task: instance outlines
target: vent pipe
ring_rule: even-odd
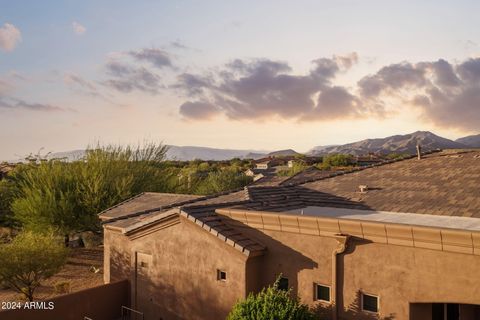
[[[421,146],[422,145],[418,144],[416,146],[417,155],[417,159],[420,160],[421,160],[421,155],[422,157],[421,152]]]

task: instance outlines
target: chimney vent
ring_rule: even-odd
[[[421,153],[421,145],[419,144],[418,143],[416,147],[417,155],[417,159],[420,160],[422,156]]]

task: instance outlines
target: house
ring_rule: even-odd
[[[131,307],[145,314],[145,319],[224,319],[235,302],[271,283],[281,274],[281,286],[291,287],[293,294],[329,319],[364,319],[461,320],[480,319],[480,191],[480,151],[463,153],[437,153],[400,160],[389,160],[377,165],[310,177],[306,180],[293,180],[284,185],[252,186],[213,196],[200,196],[145,193],[100,213],[104,226],[105,283],[128,278],[131,284]]]

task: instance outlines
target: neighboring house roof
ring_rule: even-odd
[[[436,153],[424,156],[420,161],[412,157],[402,160],[390,160],[366,167],[350,169],[344,172],[317,172],[294,177],[274,185],[255,184],[236,191],[204,197],[185,195],[157,194],[145,200],[146,194],[138,196],[102,213],[102,218],[114,216],[113,220],[106,221],[109,227],[120,230],[127,234],[141,228],[145,228],[171,215],[177,214],[185,217],[247,255],[260,254],[265,250],[264,246],[247,237],[230,225],[225,224],[222,218],[216,213],[217,209],[234,209],[275,212],[302,212],[297,209],[312,207],[326,207],[404,213],[462,216],[480,218],[480,151],[452,154],[444,153]],[[359,185],[368,185],[367,192],[360,192]],[[135,212],[135,207],[144,210]]]
[[[138,195],[116,205],[104,211],[99,214],[100,219],[104,220],[118,218],[136,212],[146,211],[186,201],[202,198],[203,196],[183,194],[161,193],[145,192]]]

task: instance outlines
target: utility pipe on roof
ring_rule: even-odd
[[[338,262],[337,264],[338,255],[344,253],[347,248],[348,243],[349,235],[341,234],[337,234],[334,236],[337,241],[337,246],[332,253],[332,307],[333,305],[332,314],[332,320],[337,320],[339,307],[337,303],[338,291],[337,273],[338,269]]]

